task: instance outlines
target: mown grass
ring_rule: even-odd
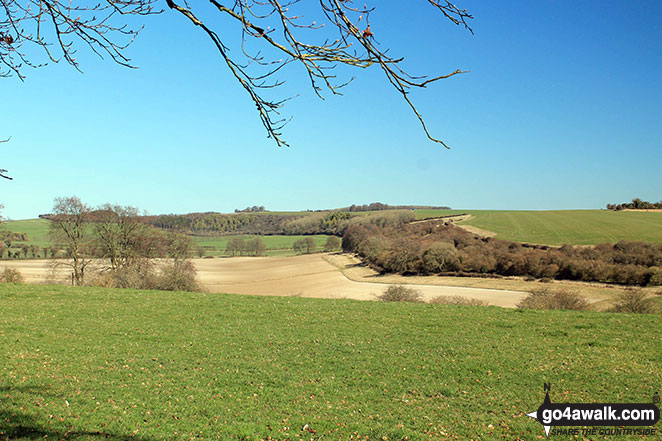
[[[553,402],[648,402],[662,382],[662,327],[658,316],[552,311],[523,311],[494,308],[188,293],[173,293],[48,286],[0,285],[0,439],[22,440],[35,439],[185,440],[191,439],[422,440],[495,440],[536,439],[544,435],[541,425],[524,415],[542,404],[544,382],[551,382]],[[301,430],[307,423],[316,433]]]
[[[308,237],[314,237],[317,251],[322,251],[327,240],[328,235],[300,236],[294,236],[274,235],[264,236],[242,235],[235,235],[233,236],[214,236],[208,237],[192,236],[194,243],[205,250],[205,255],[212,256],[220,256],[227,255],[225,251],[227,246],[228,241],[235,237],[238,237],[246,241],[259,236],[267,248],[266,255],[278,256],[291,255],[295,254],[292,247],[297,240]]]
[[[561,245],[567,243],[577,245],[586,245],[609,242],[613,243],[623,240],[651,242],[662,243],[662,213],[652,212],[636,212],[597,210],[520,211],[458,210],[417,210],[416,215],[418,219],[462,213],[471,214],[475,218],[463,223],[497,233],[498,238],[522,242],[553,245]]]

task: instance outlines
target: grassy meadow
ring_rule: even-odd
[[[542,426],[525,415],[542,404],[544,382],[551,382],[553,402],[648,402],[662,382],[662,326],[658,316],[559,311],[528,311],[475,307],[190,293],[174,293],[51,286],[0,285],[0,440],[47,439],[141,441],[196,439],[277,440],[505,440],[541,438]]]
[[[327,235],[299,236],[270,235],[266,236],[236,235],[232,236],[192,236],[194,243],[205,250],[205,255],[212,256],[223,256],[227,255],[225,251],[228,243],[231,239],[237,237],[247,241],[258,236],[261,239],[267,248],[265,255],[270,256],[277,256],[294,255],[293,244],[298,240],[308,237],[314,237],[317,251],[322,251],[328,237]]]
[[[575,245],[587,245],[624,240],[662,243],[662,212],[646,212],[591,210],[521,211],[491,210],[415,210],[416,219],[419,219],[465,213],[474,217],[461,223],[497,233],[498,238],[522,242],[553,245],[561,245],[567,243]],[[48,229],[49,221],[40,219],[3,222],[1,227],[9,231],[27,233],[30,240],[26,243],[44,247],[49,246]],[[267,255],[285,255],[292,254],[292,243],[306,236],[290,236],[274,235],[261,237],[268,249]],[[193,236],[194,242],[206,249],[206,254],[214,256],[224,255],[227,241],[234,237],[250,238],[255,236],[241,235],[239,236],[217,236],[207,237]],[[315,238],[318,249],[322,248],[328,236],[318,234]],[[290,213],[277,213],[285,216],[297,214],[311,214],[310,212]],[[24,244],[16,241],[15,245]],[[356,215],[367,214],[363,212]]]
[[[662,213],[654,212],[646,212],[591,210],[522,211],[458,210],[416,210],[417,219],[463,213],[470,214],[475,218],[462,223],[497,233],[498,238],[521,242],[554,245],[561,245],[567,243],[575,245],[587,245],[606,242],[614,243],[623,240],[651,242],[662,243]]]
[[[11,248],[15,250],[23,244],[35,245],[41,248],[50,246],[49,231],[49,221],[44,219],[31,219],[27,220],[8,221],[1,224],[0,228],[13,232],[27,233],[29,240],[25,242],[14,241]],[[225,252],[228,240],[237,237],[248,240],[257,236],[245,235],[232,235],[230,236],[191,236],[195,244],[205,249],[205,255],[212,256],[222,256],[227,254]],[[281,256],[294,254],[292,247],[295,241],[310,236],[294,236],[271,235],[267,236],[259,236],[265,244],[267,248],[266,255],[271,256]],[[327,235],[317,235],[312,236],[315,240],[317,249],[322,250],[328,237]]]
[[[15,244],[24,244],[35,245],[41,248],[50,246],[49,231],[49,227],[50,221],[45,219],[29,219],[27,220],[20,220],[3,222],[0,226],[0,229],[8,231],[27,234],[29,240],[26,242],[15,242]]]

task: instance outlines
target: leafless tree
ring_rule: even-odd
[[[181,14],[187,21],[196,26],[211,40],[229,70],[250,97],[269,136],[280,146],[287,145],[280,132],[289,119],[281,116],[282,105],[291,98],[270,98],[268,90],[283,85],[284,66],[297,63],[307,75],[313,91],[323,100],[323,90],[336,95],[354,78],[342,79],[337,68],[342,66],[363,69],[374,66],[381,70],[389,83],[402,97],[419,120],[427,138],[448,147],[444,142],[431,135],[421,115],[409,97],[410,91],[463,72],[458,69],[446,74],[429,77],[411,75],[404,69],[402,57],[392,55],[378,43],[378,22],[371,26],[370,17],[376,8],[419,8],[409,2],[392,2],[388,5],[378,5],[377,0],[354,1],[350,0],[319,0],[314,4],[297,0],[197,0],[165,0],[163,7]],[[79,69],[75,55],[75,44],[83,42],[99,55],[108,56],[117,63],[132,67],[131,62],[124,51],[142,29],[130,27],[127,15],[154,15],[161,12],[161,0],[105,0],[96,4],[82,0],[0,0],[0,68],[0,75],[15,75],[22,79],[25,66],[38,67],[44,64],[32,58],[29,46],[42,47],[47,55],[43,62],[64,60]],[[471,31],[467,21],[473,18],[470,13],[447,0],[426,0],[421,3],[436,10],[446,19]],[[240,40],[238,51],[230,52],[233,28]],[[219,17],[227,19],[221,33]],[[400,32],[410,31],[403,27]]]
[[[92,260],[92,250],[90,232],[88,223],[91,209],[87,204],[83,204],[77,196],[62,198],[56,198],[53,210],[54,214],[50,223],[50,232],[53,242],[65,246],[70,262],[57,261],[56,265],[64,265],[72,269],[72,281],[75,286],[83,285],[85,270]]]
[[[109,260],[110,270],[116,272],[133,264],[138,259],[149,256],[149,249],[144,249],[149,237],[148,226],[140,222],[138,209],[134,207],[106,204],[96,211],[93,224],[95,248],[98,255]]]

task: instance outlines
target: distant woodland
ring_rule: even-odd
[[[611,204],[607,204],[606,208],[609,210],[613,210],[618,211],[626,209],[639,209],[643,210],[650,209],[662,209],[662,201],[653,203],[642,200],[638,198],[634,198],[631,203]]]

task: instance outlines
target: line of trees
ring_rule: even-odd
[[[618,211],[626,209],[662,209],[662,201],[653,203],[641,200],[640,198],[634,198],[631,203],[611,204],[607,204],[606,207],[609,211],[610,210]]]
[[[234,256],[238,255],[259,256],[264,255],[267,249],[263,241],[258,237],[253,238],[245,241],[241,238],[236,237],[229,240],[226,246],[226,253]]]
[[[404,225],[396,227],[381,227],[375,224],[353,225],[347,228],[343,236],[342,246],[345,251],[356,253],[373,268],[384,273],[464,275],[494,275],[589,281],[643,286],[662,285],[662,244],[622,241],[615,244],[600,244],[593,247],[575,247],[567,244],[559,248],[529,245],[492,238],[480,238],[453,225],[428,222]]]
[[[393,210],[401,210],[424,209],[449,210],[451,207],[443,206],[431,206],[409,205],[390,205],[378,202],[373,203],[360,205],[353,204],[349,207],[341,209],[339,211],[358,212],[372,211]]]
[[[54,261],[55,265],[70,268],[72,276],[72,285],[83,285],[87,282],[86,274],[93,262],[99,264],[92,283],[115,287],[178,290],[192,290],[196,288],[195,271],[190,261],[194,246],[189,236],[175,233],[165,233],[143,223],[136,208],[107,204],[93,211],[91,207],[75,197],[56,198],[50,225],[51,240],[64,249],[67,259]],[[169,258],[157,265],[155,260],[160,258]]]

